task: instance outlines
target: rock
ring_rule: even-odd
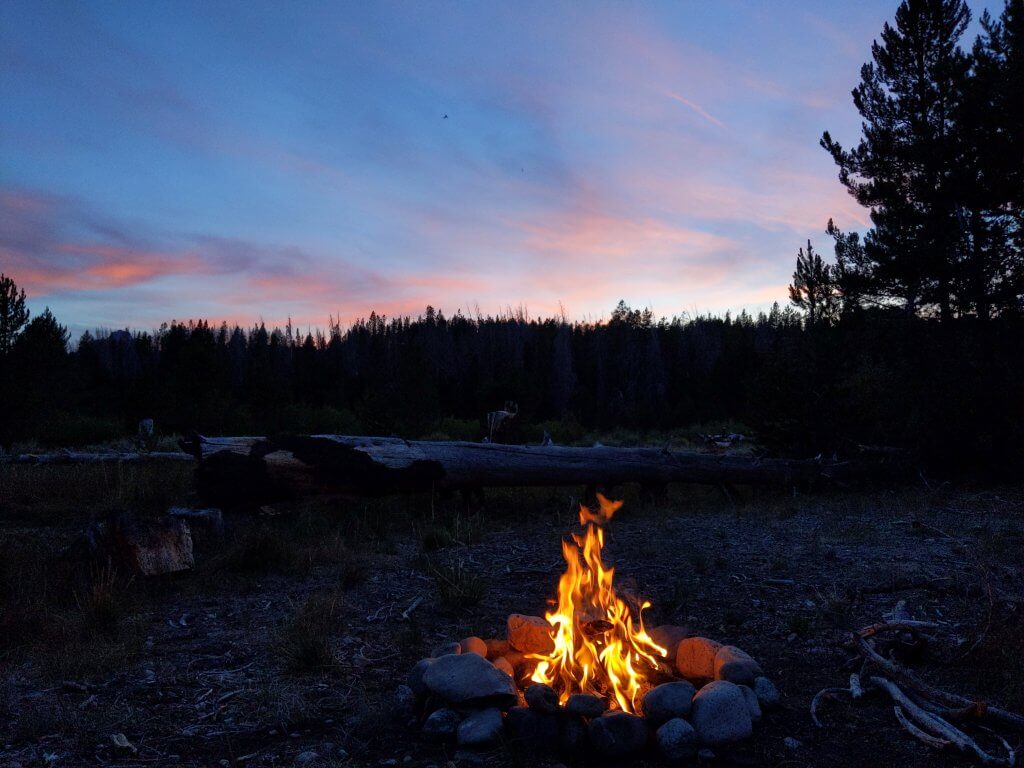
[[[434,659],[445,655],[449,655],[453,654],[457,655],[461,653],[461,644],[454,642],[446,643],[436,647],[431,654]]]
[[[423,736],[429,740],[440,741],[451,739],[455,736],[462,718],[461,713],[449,708],[441,708],[432,713],[424,722],[421,731]]]
[[[555,690],[546,684],[538,683],[534,683],[527,688],[525,692],[525,699],[529,707],[538,711],[551,714],[555,714],[559,712],[560,708],[559,698]]]
[[[510,664],[513,668],[517,670],[525,664],[526,661],[524,653],[511,649],[503,656]]]
[[[400,685],[396,687],[394,699],[394,715],[396,720],[404,723],[415,717],[416,700],[416,696],[411,687],[407,685]]]
[[[716,653],[721,648],[721,644],[703,637],[690,637],[679,641],[676,658],[676,667],[679,673],[685,678],[698,680],[714,678]]]
[[[560,735],[559,720],[557,716],[540,712],[526,707],[514,707],[507,712],[506,723],[510,737],[524,747],[537,751],[554,748],[558,744]]]
[[[701,688],[694,697],[691,721],[702,743],[711,746],[717,746],[731,743],[747,738],[752,734],[753,728],[746,701],[739,687],[729,681],[714,681]]]
[[[793,737],[785,737],[783,740],[783,744],[787,749],[792,750],[796,750],[802,747],[802,742],[801,742]]]
[[[649,691],[643,698],[642,705],[644,715],[652,725],[658,725],[674,718],[685,718],[690,714],[692,701],[696,691],[691,683],[684,681],[676,681],[662,684]]]
[[[495,707],[474,711],[459,724],[457,732],[457,742],[459,746],[476,748],[491,746],[499,741],[503,731],[503,723],[501,711]]]
[[[429,691],[423,679],[425,672],[435,661],[433,658],[426,658],[419,661],[410,672],[407,679],[407,685],[414,693],[418,697],[426,695]]]
[[[472,636],[463,639],[459,644],[462,653],[475,653],[485,658],[489,655],[486,643],[479,637]]]
[[[595,695],[578,693],[570,695],[565,705],[565,709],[568,713],[582,716],[588,718],[592,718],[601,716],[607,708],[606,702],[601,698]]]
[[[708,748],[703,748],[698,751],[697,755],[698,765],[710,765],[715,759],[715,755],[714,751]]]
[[[699,746],[699,739],[695,730],[687,721],[681,718],[672,718],[659,727],[656,732],[656,739],[660,752],[668,761],[680,761],[695,755]]]
[[[774,683],[767,677],[762,676],[755,679],[753,689],[762,708],[770,708],[778,706],[781,702],[781,695]]]
[[[115,752],[122,755],[134,755],[138,753],[138,749],[127,739],[123,733],[116,733],[111,735],[111,741]]]
[[[755,678],[763,676],[763,672],[755,660],[743,651],[735,646],[722,646],[716,653],[714,661],[714,680],[725,680],[740,685],[753,686]]]
[[[605,758],[613,758],[624,757],[639,751],[646,745],[648,734],[643,718],[620,711],[615,711],[589,721],[588,731],[590,742],[596,753]]]
[[[314,763],[320,759],[320,755],[314,751],[304,751],[296,757],[294,765],[297,766],[305,766],[311,763]]]
[[[460,655],[445,655],[436,659],[426,669],[423,675],[423,682],[429,690],[451,704],[466,706],[482,706],[491,705],[503,708],[512,707],[517,702],[517,690],[512,678],[475,653]]]
[[[656,644],[666,649],[666,657],[669,661],[676,659],[679,643],[689,635],[688,630],[683,627],[672,625],[661,625],[649,630],[648,633]]]
[[[510,648],[507,640],[503,639],[486,639],[485,643],[487,650],[487,658],[492,660],[506,655]]]
[[[762,714],[756,695],[752,689],[747,686],[743,685],[739,687],[744,697],[752,722],[755,724],[761,720]]]
[[[510,645],[515,649],[523,653],[549,654],[554,649],[551,625],[543,618],[518,614],[510,614],[507,620],[507,638]]]
[[[511,663],[505,657],[497,657],[492,663],[496,668],[504,672],[514,679],[515,677],[515,672]]]
[[[559,748],[565,755],[576,756],[581,754],[586,747],[587,741],[588,725],[581,716],[566,716],[561,723],[559,738]]]

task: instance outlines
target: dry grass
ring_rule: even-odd
[[[280,654],[289,670],[296,673],[322,672],[335,665],[336,659],[332,646],[332,638],[344,629],[343,593],[339,590],[311,594],[297,610],[281,633],[277,646]]]

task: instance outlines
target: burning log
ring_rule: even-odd
[[[200,493],[208,503],[234,506],[322,494],[356,494],[371,495],[495,487],[638,484],[657,488],[669,483],[806,485],[865,474],[864,468],[840,461],[823,459],[803,460],[769,459],[746,456],[717,455],[652,448],[528,446],[439,441],[412,441],[391,437],[316,435],[312,436],[192,438],[181,442],[182,448],[200,461],[198,476]]]

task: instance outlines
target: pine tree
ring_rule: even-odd
[[[30,314],[25,306],[26,296],[24,290],[19,291],[15,282],[4,274],[0,272],[0,355],[5,355],[11,350],[15,338],[28,321]]]
[[[846,233],[840,230],[830,218],[826,228],[826,234],[833,238],[833,245],[836,262],[833,268],[834,281],[843,313],[849,313],[857,310],[866,304],[875,303],[877,298],[872,291],[872,282],[871,265],[867,257],[863,242],[857,232]]]
[[[963,312],[973,312],[980,320],[987,320],[992,314],[1021,311],[1024,291],[1024,0],[1009,0],[997,22],[986,11],[981,19],[982,33],[975,42],[972,52],[973,66],[958,117],[961,128],[961,154],[958,179],[963,198],[963,216],[967,229],[959,278]]]
[[[956,169],[958,158],[955,117],[968,72],[970,58],[957,46],[970,20],[970,12],[963,0],[905,0],[896,11],[895,27],[885,24],[880,41],[872,45],[872,62],[862,66],[860,83],[853,91],[854,104],[863,118],[863,134],[857,147],[847,151],[825,131],[821,143],[839,166],[839,178],[861,205],[870,208],[874,228],[865,241],[865,253],[872,263],[873,292],[900,303],[909,314],[937,307],[943,320],[952,317],[956,268],[963,228],[957,204]]]
[[[838,296],[835,279],[835,269],[824,262],[808,240],[806,253],[801,247],[798,252],[795,270],[793,274],[793,282],[789,287],[790,300],[797,308],[807,311],[809,325],[813,326],[819,322],[832,322],[836,317],[838,305]]]

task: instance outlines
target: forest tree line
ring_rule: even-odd
[[[852,98],[863,119],[863,135],[849,150],[825,133],[821,143],[838,164],[839,180],[871,212],[872,228],[862,235],[827,225],[836,260],[828,264],[809,241],[798,253],[788,305],[755,315],[659,318],[621,302],[606,322],[448,315],[428,307],[418,318],[372,316],[344,328],[334,321],[323,331],[212,326],[203,321],[167,324],[155,332],[86,332],[71,349],[67,331],[48,311],[30,319],[13,279],[0,279],[0,442],[85,443],[130,433],[139,418],[153,417],[163,432],[251,433],[331,432],[481,439],[485,414],[515,400],[522,441],[538,441],[545,430],[560,442],[621,428],[651,434],[716,422],[745,423],[772,452],[796,455],[849,454],[863,443],[905,447],[933,465],[1016,467],[1024,453],[1024,44],[1024,0],[1008,0],[998,17],[982,16],[980,35],[970,45],[963,39],[971,14],[960,0],[907,0],[876,42]]]

